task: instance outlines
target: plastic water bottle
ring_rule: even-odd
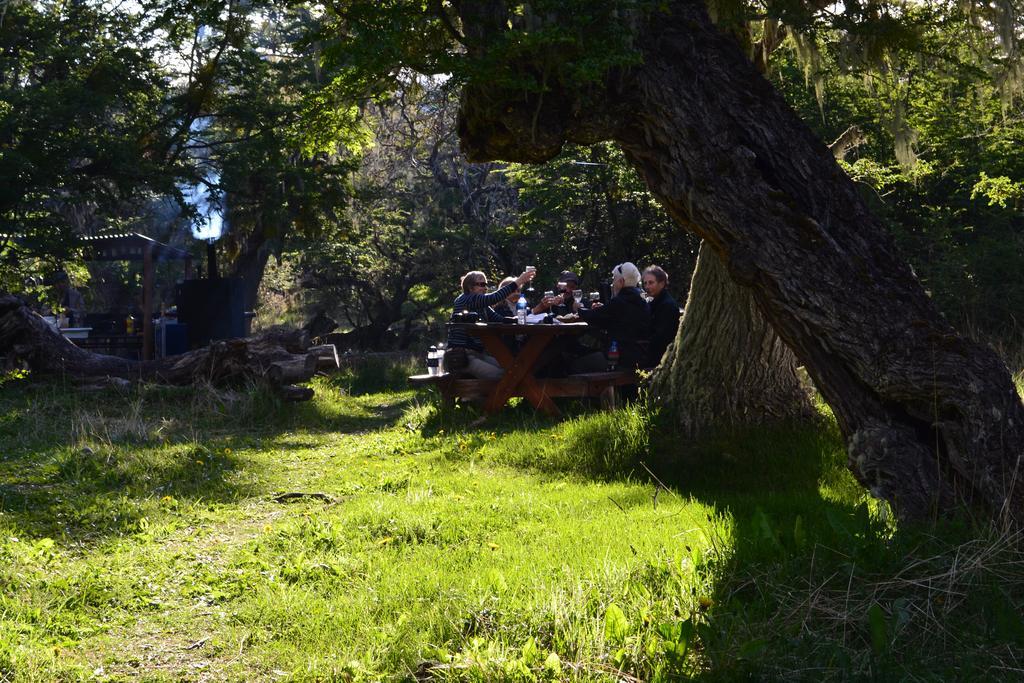
[[[521,293],[516,305],[516,312],[517,324],[524,325],[526,324],[526,319],[528,308],[527,298]]]
[[[615,371],[620,357],[619,349],[616,341],[612,340],[607,353],[608,365],[608,371]]]
[[[446,347],[444,342],[442,342],[437,345],[437,373],[441,375],[445,374],[444,360],[445,356],[445,351]]]
[[[431,346],[427,355],[427,361],[428,375],[435,376],[439,374],[439,364],[438,351],[436,346]]]

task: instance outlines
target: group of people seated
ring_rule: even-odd
[[[632,263],[626,262],[612,268],[611,296],[606,303],[573,295],[580,289],[580,278],[572,271],[563,271],[558,278],[558,289],[530,304],[529,313],[557,315],[560,320],[577,319],[587,323],[599,336],[591,340],[589,345],[578,341],[564,351],[553,372],[563,370],[568,374],[605,371],[609,364],[608,350],[613,346],[618,351],[617,368],[627,370],[652,368],[659,364],[666,349],[675,338],[680,318],[680,306],[667,290],[668,274],[660,267],[652,264],[642,272]],[[529,269],[518,276],[505,278],[494,291],[488,293],[488,278],[482,271],[470,271],[461,278],[462,292],[453,303],[453,320],[465,319],[464,314],[470,311],[480,322],[501,323],[513,318],[525,286],[533,280],[537,271]],[[465,370],[479,379],[499,379],[504,372],[497,360],[486,352],[480,340],[456,325],[449,330],[448,347],[466,356]]]

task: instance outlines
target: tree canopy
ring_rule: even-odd
[[[350,182],[373,122],[371,102],[395,103],[416,72],[436,74],[433,85],[456,95],[463,84],[482,80],[521,90],[526,106],[523,130],[536,135],[545,93],[572,83],[581,95],[640,59],[633,37],[643,15],[665,11],[666,5],[652,2],[414,3],[342,2],[323,7],[269,1],[226,8],[206,3],[153,1],[129,8],[88,3],[10,4],[0,25],[4,59],[1,163],[5,172],[0,233],[22,237],[4,248],[8,288],[17,286],[33,255],[65,259],[74,232],[129,226],[167,239],[182,219],[169,219],[165,197],[178,203],[188,221],[190,188],[203,187],[230,225],[224,247],[233,272],[256,279],[269,256],[295,249],[291,233],[354,246],[364,238],[345,230]],[[825,141],[835,139],[855,123],[861,134],[841,158],[946,312],[987,333],[1006,335],[1024,291],[1012,276],[1021,257],[1017,208],[1021,170],[1017,162],[1019,23],[1006,4],[847,3],[843,5],[714,2],[708,7]],[[522,219],[508,217],[507,237],[576,235],[567,254],[618,254],[635,241],[610,202],[590,202],[591,191],[646,202],[653,221],[660,212],[641,188],[606,161],[613,148],[569,149],[550,167],[509,168],[506,175],[521,196]],[[654,240],[640,250],[686,270],[658,229],[638,233]],[[506,245],[480,255],[505,271],[513,267]],[[696,245],[687,242],[677,254],[691,257]],[[606,268],[610,255],[594,258],[594,268]]]

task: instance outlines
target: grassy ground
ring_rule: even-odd
[[[546,421],[522,406],[480,425],[471,409],[439,411],[427,396],[401,390],[407,369],[379,366],[320,380],[312,403],[285,406],[258,390],[140,388],[83,392],[59,381],[8,380],[0,385],[0,681],[103,680],[668,680],[680,678],[821,680],[1011,678],[1021,674],[1023,572],[1016,542],[975,528],[897,529],[846,473],[842,445],[831,425],[733,436],[683,448],[642,409],[596,412],[579,407],[563,421]],[[278,499],[282,493],[325,494]]]

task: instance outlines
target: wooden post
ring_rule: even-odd
[[[154,268],[152,250],[154,245],[147,243],[144,249],[143,262],[143,311],[142,332],[143,336],[142,347],[142,360],[152,360],[154,356],[153,351],[153,325],[152,320]]]

